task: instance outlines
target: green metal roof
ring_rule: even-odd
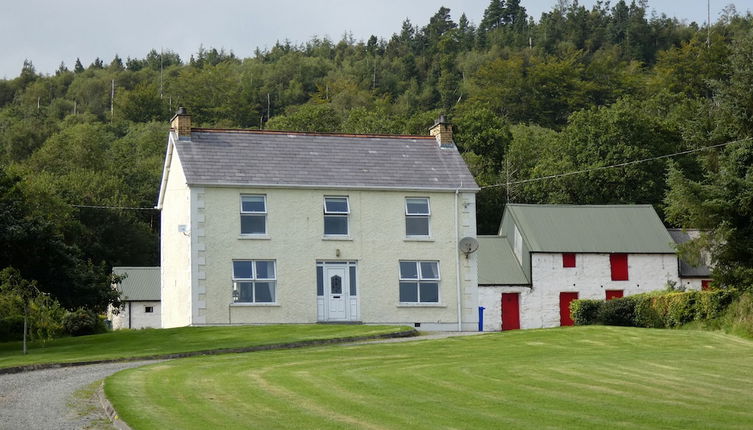
[[[632,253],[675,253],[674,241],[651,205],[539,205],[507,204],[505,212],[512,216],[531,252],[594,252],[615,253],[619,252]]]
[[[113,273],[119,275],[127,274],[127,276],[118,286],[125,301],[160,301],[160,267],[113,267]]]
[[[479,248],[477,252],[478,256],[478,285],[529,285],[530,283],[514,254],[507,239],[502,236],[478,236]]]

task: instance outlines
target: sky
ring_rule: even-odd
[[[347,31],[357,40],[366,40],[372,34],[386,39],[399,30],[404,19],[409,18],[414,25],[425,26],[432,15],[442,6],[450,8],[452,17],[456,22],[463,12],[475,24],[479,23],[489,0],[212,0],[67,0],[0,0],[0,44],[0,78],[10,79],[18,76],[25,58],[31,60],[38,73],[52,74],[63,61],[71,69],[78,57],[86,68],[96,57],[108,64],[117,53],[121,58],[143,58],[152,49],[168,49],[178,53],[185,62],[200,47],[232,50],[238,57],[251,57],[256,48],[270,48],[278,41],[289,40],[294,43],[303,43],[315,36],[339,40]],[[690,22],[706,23],[707,0],[649,0],[649,10]],[[732,1],[740,14],[753,9],[753,0],[710,0],[712,22],[716,21],[725,6]],[[521,3],[536,20],[545,12],[552,9],[558,0],[522,0]],[[596,0],[581,0],[580,4],[590,8]]]

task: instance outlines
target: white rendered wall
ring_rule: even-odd
[[[681,286],[688,290],[693,290],[700,291],[702,288],[702,281],[705,279],[711,280],[711,278],[682,278],[677,286]]]
[[[358,261],[358,291],[361,319],[364,323],[405,324],[421,323],[421,329],[456,330],[458,326],[457,309],[457,263],[461,265],[460,288],[463,329],[474,330],[477,323],[476,258],[473,254],[467,259],[458,250],[458,239],[464,236],[475,236],[475,194],[459,193],[457,205],[457,223],[460,234],[455,230],[455,193],[388,191],[346,191],[297,189],[205,188],[195,193],[202,209],[196,211],[195,236],[201,249],[195,252],[198,292],[193,312],[199,312],[203,320],[192,324],[311,323],[317,322],[316,261]],[[276,304],[232,304],[232,263],[233,259],[273,259],[277,265]],[[399,305],[398,270],[400,260],[436,260],[440,262],[440,303],[435,305]],[[240,236],[240,194],[263,194],[267,196],[267,237],[251,238]],[[348,196],[350,205],[350,237],[338,239],[323,237],[323,200],[324,196]],[[405,234],[405,197],[429,197],[431,209],[430,239],[406,239]]]
[[[161,213],[161,271],[162,327],[166,328],[191,325],[192,308],[191,267],[191,194],[186,182],[177,152],[173,149],[167,184],[164,193],[163,207]],[[179,225],[185,225],[187,230],[185,233],[179,231]]]
[[[577,254],[575,268],[562,268],[562,253],[532,253],[531,257],[532,267],[532,288],[522,287],[479,287],[480,305],[486,307],[484,326],[484,330],[501,330],[501,292],[519,293],[520,323],[522,329],[552,327],[560,326],[559,292],[578,292],[578,299],[597,299],[604,300],[606,290],[623,290],[624,296],[665,289],[668,281],[679,281],[677,269],[677,257],[673,254],[628,254],[628,281],[612,281],[609,254]]]
[[[110,308],[108,311],[108,317],[112,322],[112,326],[113,330],[125,329],[129,329],[129,315],[130,317],[130,328],[134,329],[151,328],[161,328],[161,307],[159,301],[139,301],[137,302],[126,302],[116,316]],[[152,307],[153,312],[149,313],[145,312],[146,307]]]

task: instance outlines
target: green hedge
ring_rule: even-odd
[[[607,301],[595,300],[577,300],[571,303],[571,312],[576,325],[590,325],[595,324],[657,328],[666,328],[677,327],[695,321],[703,321],[719,318],[738,295],[737,290],[731,289],[723,290],[674,292],[662,294],[641,294]]]

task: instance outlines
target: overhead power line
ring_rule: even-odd
[[[71,206],[79,208],[107,209],[128,210],[159,210],[153,207],[126,207],[114,206],[92,205],[71,205]]]
[[[529,183],[569,176],[596,171],[622,167],[656,160],[669,158],[715,148],[723,147],[732,144],[750,140],[753,139],[749,137],[741,139],[694,149],[687,150],[675,153],[626,162],[605,166],[600,166],[574,171],[528,179],[494,184],[480,187],[482,189],[491,188]]]

